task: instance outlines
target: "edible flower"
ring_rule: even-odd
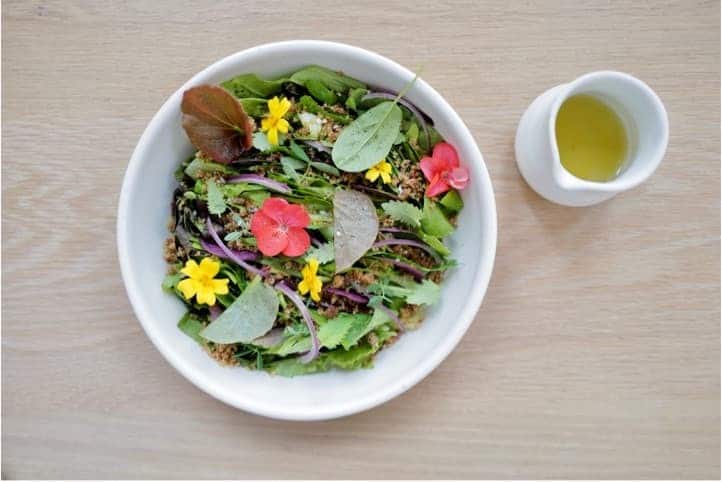
[[[425,193],[427,197],[431,198],[447,191],[451,188],[459,190],[463,189],[468,183],[469,177],[468,169],[464,166],[460,166],[458,155],[454,147],[446,142],[441,142],[435,145],[431,157],[425,156],[419,163],[425,177],[429,182]]]
[[[302,255],[310,245],[310,237],[305,229],[310,223],[310,216],[302,205],[292,204],[281,198],[270,197],[265,200],[260,210],[253,215],[250,225],[251,230],[256,239],[259,250],[266,256],[274,256],[280,253],[292,257]]]
[[[317,271],[319,266],[319,261],[315,258],[310,258],[308,262],[301,272],[303,279],[298,285],[298,290],[301,295],[305,295],[306,293],[310,293],[311,299],[317,302],[320,301],[320,295],[322,287],[322,282],[317,275]]]
[[[392,166],[384,158],[381,161],[369,169],[367,171],[365,175],[366,179],[372,182],[376,181],[380,176],[383,183],[387,184],[391,182],[391,178]]]
[[[287,120],[283,118],[291,106],[291,102],[284,97],[279,99],[276,95],[267,102],[268,110],[268,115],[262,119],[261,128],[262,132],[267,132],[267,137],[270,144],[274,145],[278,145],[278,133],[287,133],[289,129],[289,124]]]
[[[197,264],[195,260],[189,259],[180,272],[189,277],[182,280],[178,283],[178,288],[182,293],[186,300],[190,300],[194,295],[199,304],[206,304],[212,307],[216,302],[216,294],[223,295],[229,293],[228,283],[229,279],[213,279],[220,272],[220,263],[208,257],[201,260],[200,265]]]

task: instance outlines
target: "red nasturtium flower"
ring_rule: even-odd
[[[272,197],[265,200],[260,210],[252,216],[250,228],[257,241],[258,249],[266,256],[274,256],[281,253],[287,256],[299,256],[305,252],[310,244],[310,237],[305,229],[310,223],[310,218],[303,205],[289,204],[285,199]]]
[[[458,155],[454,147],[446,142],[441,142],[435,145],[431,157],[427,156],[421,159],[420,166],[426,178],[429,182],[426,191],[426,196],[431,198],[447,191],[452,188],[459,190],[463,189],[468,182],[469,177],[468,170],[465,166],[460,166]]]

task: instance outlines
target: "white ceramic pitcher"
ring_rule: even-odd
[[[586,206],[605,201],[620,192],[636,187],[653,173],[663,158],[668,141],[668,120],[666,110],[657,95],[643,82],[625,73],[610,71],[599,71],[584,75],[569,83],[556,86],[536,98],[523,115],[517,130],[515,143],[516,161],[522,175],[529,185],[541,196],[555,203],[571,206]],[[581,179],[568,172],[561,163],[555,135],[555,126],[557,114],[562,103],[571,95],[586,94],[595,96],[615,110],[625,125],[629,139],[628,155],[622,171],[615,179],[607,182],[594,182]]]

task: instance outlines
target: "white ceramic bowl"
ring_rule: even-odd
[[[459,116],[435,90],[419,78],[406,96],[432,118],[438,131],[457,149],[462,160],[470,169],[470,183],[463,193],[465,207],[459,218],[459,227],[448,243],[459,266],[450,272],[444,282],[441,302],[430,310],[421,327],[400,337],[399,341],[379,353],[372,369],[344,372],[340,371],[290,378],[284,378],[242,368],[221,367],[193,341],[177,329],[176,323],[185,311],[183,304],[173,296],[162,291],[161,284],[167,268],[162,255],[162,244],[168,234],[166,229],[175,182],[173,174],[180,162],[192,154],[193,149],[181,127],[180,101],[183,91],[192,86],[207,83],[215,84],[240,73],[256,73],[262,76],[280,75],[309,64],[319,64],[345,73],[377,87],[398,91],[414,77],[412,72],[384,57],[360,48],[337,43],[317,41],[289,41],[263,45],[236,53],[215,63],[193,77],[167,100],[148,125],[135,149],[126,172],[120,196],[117,229],[119,261],[128,295],[137,316],[150,339],[170,363],[194,384],[214,397],[240,409],[273,418],[299,420],[316,420],[340,417],[372,408],[404,392],[430,373],[455,347],[473,320],[484,296],[491,274],[495,255],[497,227],[493,190],[482,156],[471,134]]]

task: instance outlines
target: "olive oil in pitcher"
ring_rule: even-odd
[[[628,137],[623,121],[613,109],[593,95],[578,94],[570,97],[563,102],[558,112],[555,125],[556,140],[561,163],[566,170],[575,176],[588,181],[605,182],[615,179],[623,169],[628,151]]]

